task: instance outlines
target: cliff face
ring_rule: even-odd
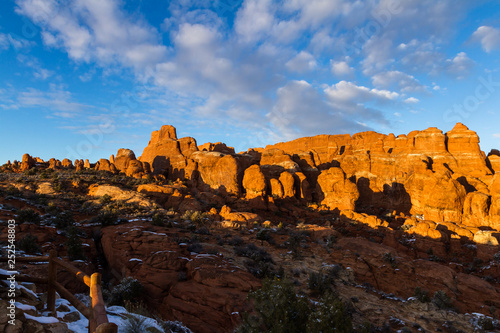
[[[135,160],[134,152],[122,150],[118,152],[115,164],[100,160],[98,168],[108,170],[120,170],[130,175],[142,177],[150,165],[153,175],[161,175],[173,181],[179,179],[189,181],[191,186],[205,192],[215,191],[222,196],[233,195],[251,200],[260,209],[268,207],[269,198],[316,202],[324,205],[331,210],[354,210],[370,214],[378,214],[382,211],[394,211],[398,214],[411,215],[437,222],[451,221],[473,227],[488,226],[499,229],[498,216],[500,197],[494,189],[493,175],[497,166],[497,155],[492,153],[487,157],[480,149],[478,135],[460,122],[450,131],[446,133],[434,127],[397,136],[392,134],[386,135],[371,131],[348,135],[322,135],[301,138],[235,154],[233,149],[221,143],[214,144],[208,143],[198,147],[195,139],[188,137],[178,139],[174,127],[167,125],[152,133],[151,140],[137,161],[139,172],[127,170],[130,160]]]
[[[192,199],[193,207],[201,207],[205,204],[226,203],[236,199],[246,200],[253,209],[275,210],[275,200],[304,204],[313,202],[324,206],[333,211],[349,210],[378,216],[388,213],[438,222],[453,222],[472,227],[489,227],[500,230],[500,187],[494,175],[499,168],[500,153],[493,151],[487,156],[480,149],[478,135],[460,122],[450,131],[445,133],[434,127],[397,136],[393,134],[385,135],[371,131],[348,135],[321,135],[284,142],[235,154],[234,149],[222,143],[207,143],[198,147],[195,139],[190,137],[178,138],[174,126],[166,125],[151,134],[151,139],[138,160],[130,149],[121,149],[108,160],[103,158],[95,165],[95,169],[116,173],[122,172],[137,178],[155,177],[161,180],[182,181],[194,191],[196,199]],[[21,163],[15,161],[11,168],[21,171],[25,171],[44,161],[39,161],[26,154]],[[71,161],[50,160],[50,168],[74,168]],[[76,160],[75,167],[81,169],[88,168],[91,164]]]

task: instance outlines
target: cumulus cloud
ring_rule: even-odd
[[[363,127],[356,122],[356,118],[344,114],[338,109],[332,106],[325,100],[323,95],[319,92],[308,82],[302,80],[300,81],[291,81],[277,90],[277,100],[271,111],[267,114],[267,118],[271,124],[271,128],[276,132],[276,137],[281,137],[282,139],[291,140],[300,136],[309,135],[333,133],[345,133],[363,130]]]
[[[500,30],[490,26],[480,26],[472,35],[470,40],[481,43],[483,50],[489,53],[494,50],[500,48]]]
[[[406,101],[403,102],[410,104],[414,104],[419,102],[419,99],[418,99],[414,97],[410,97],[404,100]]]
[[[350,67],[348,63],[345,61],[331,61],[331,69],[332,73],[338,77],[349,77],[353,75],[354,73],[354,68]]]
[[[366,102],[370,101],[383,102],[394,100],[399,97],[399,93],[386,90],[372,89],[363,86],[359,86],[351,82],[341,81],[325,89],[325,91],[330,99],[335,103],[343,104],[345,103]]]
[[[299,73],[302,73],[313,70],[317,67],[317,63],[313,55],[306,51],[302,51],[293,58],[286,63],[286,67],[291,71]]]
[[[444,66],[446,73],[458,79],[462,79],[466,78],[469,74],[475,63],[469,58],[465,52],[459,52],[455,57],[451,59],[447,59]]]
[[[254,42],[259,40],[264,36],[268,34],[274,23],[274,14],[271,7],[272,3],[271,0],[247,0],[239,11],[238,11],[235,23],[235,30],[243,42]]]
[[[372,77],[372,82],[374,86],[384,88],[392,88],[396,87],[403,92],[422,92],[426,90],[426,87],[423,85],[413,76],[403,72],[395,70],[391,71],[387,71],[383,72],[377,74]]]
[[[17,13],[27,16],[34,22],[42,27],[42,38],[46,45],[65,49],[73,60],[86,62],[95,61],[101,64],[112,64],[117,63],[126,67],[141,68],[158,62],[166,56],[167,48],[160,43],[160,37],[157,31],[141,20],[133,20],[128,17],[119,6],[119,2],[112,0],[73,0],[63,4],[50,0],[17,0]]]

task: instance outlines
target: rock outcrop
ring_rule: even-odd
[[[147,231],[151,228],[137,223],[132,223],[124,225],[109,227],[103,230],[101,243],[112,272],[118,280],[126,276],[134,276],[144,285],[148,303],[169,320],[178,320],[188,324],[193,331],[203,333],[232,331],[239,319],[234,315],[247,309],[246,295],[252,289],[259,287],[260,283],[255,277],[221,257],[215,255],[191,253],[167,234],[163,232]]]

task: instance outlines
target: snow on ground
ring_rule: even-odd
[[[25,318],[29,320],[33,320],[38,322],[42,324],[49,324],[58,323],[59,321],[57,318],[48,316],[39,317],[33,316],[30,315],[25,313]]]

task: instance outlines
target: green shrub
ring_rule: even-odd
[[[414,296],[417,300],[423,303],[427,303],[431,302],[431,301],[428,290],[422,289],[420,287],[416,287],[415,289]]]
[[[65,211],[58,214],[54,217],[52,221],[53,221],[57,229],[64,229],[72,226],[76,223],[75,222],[73,215],[70,211]]]
[[[46,208],[45,207],[45,212],[48,214],[53,215],[57,215],[60,211],[60,210],[54,202],[49,202]]]
[[[30,208],[26,209],[22,209],[18,211],[17,215],[18,221],[19,223],[30,222],[39,225],[41,220],[40,214],[36,212],[33,209]]]
[[[308,287],[314,294],[318,295],[322,295],[331,290],[333,286],[334,282],[334,277],[329,274],[325,274],[321,271],[319,272],[310,272],[309,277],[308,283]]]
[[[98,215],[92,219],[92,222],[102,224],[100,225],[105,226],[116,225],[118,221],[118,216],[116,213],[105,210],[101,210]]]
[[[71,226],[68,231],[68,235],[67,233],[68,238],[65,244],[66,246],[67,252],[70,260],[81,260],[85,259],[83,248],[82,244],[81,239],[78,234],[78,230],[75,226]]]
[[[307,322],[306,331],[308,333],[313,333],[320,332],[324,333],[335,332],[353,332],[351,315],[347,308],[339,297],[329,291],[316,305],[310,315]]]
[[[120,283],[113,288],[111,292],[110,305],[117,305],[124,306],[126,301],[133,302],[141,302],[144,288],[142,284],[137,280],[130,277],[125,277]]]
[[[245,314],[243,317],[243,324],[237,329],[237,333],[278,332],[301,333],[306,332],[306,326],[311,309],[308,301],[305,297],[299,296],[295,293],[291,282],[287,280],[277,280],[265,279],[262,285],[262,289],[249,293],[248,298],[253,299],[256,315]]]
[[[168,227],[172,227],[172,222],[170,222],[167,216],[162,212],[156,212],[158,213],[154,214],[152,219],[151,224],[156,226],[161,227],[167,226]]]
[[[110,195],[106,194],[104,195],[99,199],[100,203],[104,205],[108,204],[112,201],[112,197]]]
[[[256,240],[257,239],[261,241],[261,245],[263,245],[264,240],[265,241],[269,242],[272,238],[269,230],[267,229],[261,229],[257,232],[256,236]]]
[[[188,220],[195,224],[199,227],[203,226],[208,222],[210,221],[209,216],[207,213],[203,213],[199,211],[188,210],[180,217],[184,220]]]
[[[38,244],[38,238],[31,234],[27,234],[27,235],[17,242],[17,247],[21,250],[28,254],[37,254],[41,253],[41,248]]]
[[[444,291],[440,290],[434,294],[434,295],[432,299],[432,303],[436,305],[439,309],[446,310],[452,309],[453,305],[451,300],[449,296]]]
[[[328,293],[313,305],[307,298],[296,294],[292,284],[288,279],[263,279],[262,289],[249,293],[248,298],[253,300],[255,312],[254,314],[245,313],[243,316],[243,323],[235,332],[242,333],[273,332],[310,333],[322,332],[326,333],[335,332],[353,332],[351,314],[341,300],[334,294]]]

